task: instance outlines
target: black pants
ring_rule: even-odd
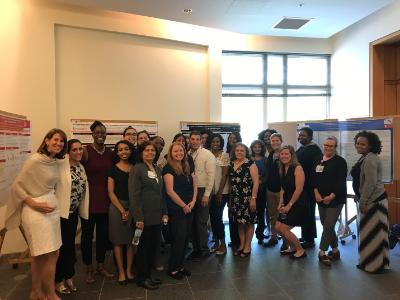
[[[138,271],[137,278],[138,282],[142,282],[151,276],[151,270],[155,263],[156,256],[156,252],[159,251],[159,247],[161,235],[161,225],[152,225],[150,226],[145,226],[141,235],[138,247],[136,256],[137,270]]]
[[[214,239],[223,240],[225,240],[225,233],[223,221],[223,212],[226,204],[229,198],[229,194],[223,194],[222,197],[220,204],[216,200],[215,194],[211,199],[210,202],[210,221]]]
[[[258,223],[256,228],[255,233],[257,239],[262,240],[264,239],[264,231],[266,227],[267,207],[266,196],[266,192],[265,188],[261,187],[260,187],[257,194],[256,205]]]
[[[76,260],[75,245],[75,238],[77,229],[78,219],[78,209],[73,213],[69,214],[68,219],[60,218],[62,244],[56,266],[55,280],[57,283],[62,281],[65,279],[69,279],[73,277],[75,273],[74,265]]]
[[[183,217],[178,217],[178,218],[171,216],[169,222],[170,222],[172,239],[171,249],[169,261],[169,271],[173,272],[181,270],[184,266],[185,253],[188,245],[190,232],[192,227],[192,214],[188,214]]]
[[[81,218],[82,229],[81,242],[81,247],[82,257],[84,264],[88,265],[92,265],[92,244],[93,238],[94,228],[96,225],[96,259],[97,263],[104,263],[105,258],[105,254],[109,243],[108,236],[108,213],[98,213],[94,214],[90,213],[89,215],[89,219],[87,220]]]
[[[316,203],[314,193],[312,189],[306,189],[305,191],[304,189],[306,204],[306,210],[307,216],[302,227],[301,228],[301,236],[305,241],[310,242],[314,242],[314,238],[318,237],[317,236],[317,232],[315,216]]]
[[[238,226],[237,221],[236,223],[233,216],[233,212],[231,207],[229,204],[228,209],[229,227],[230,233],[230,237],[231,243],[233,246],[238,245],[240,244],[240,240],[238,232]]]

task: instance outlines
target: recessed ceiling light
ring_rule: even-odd
[[[183,12],[189,14],[193,12],[194,11],[190,8],[186,9],[183,9]]]

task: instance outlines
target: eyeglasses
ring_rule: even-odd
[[[137,133],[127,133],[124,135],[129,136],[137,136]]]

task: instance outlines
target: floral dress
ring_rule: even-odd
[[[250,167],[254,162],[250,160],[246,159],[242,165],[235,171],[233,162],[230,163],[229,170],[229,176],[232,189],[231,188],[230,198],[234,221],[240,224],[257,224],[257,217],[256,212],[251,212],[249,208],[249,204],[251,199],[253,183],[250,172]]]

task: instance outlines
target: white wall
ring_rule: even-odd
[[[238,34],[197,26],[140,16],[60,4],[51,0],[0,0],[0,110],[25,115],[33,121],[33,149],[37,148],[45,132],[52,127],[59,126],[69,131],[68,121],[71,117],[148,119],[160,121],[160,133],[169,136],[178,129],[179,121],[219,121],[221,116],[221,51],[226,50],[322,53],[331,53],[330,41],[323,39],[311,39],[251,36]],[[147,47],[148,55],[161,58],[166,68],[158,78],[154,67],[145,72],[146,79],[155,73],[154,84],[146,80],[139,95],[135,87],[141,79],[133,69],[136,63],[143,69],[147,66],[128,50],[138,51]],[[7,236],[2,253],[25,249],[24,244],[19,234],[11,233]],[[75,74],[78,67],[88,66],[92,62],[94,69],[86,68]],[[0,208],[0,227],[4,224],[3,212]],[[190,57],[195,57],[200,63],[190,64]],[[114,42],[106,48],[105,43],[109,38]],[[113,101],[113,107],[107,106],[111,97]],[[182,90],[178,81],[186,84]],[[94,44],[100,47],[90,50]],[[172,75],[166,69],[174,69]],[[90,39],[91,43],[86,43],[85,38]],[[182,103],[188,108],[183,111]],[[73,65],[80,61],[83,65]],[[94,84],[88,89],[88,83]],[[132,83],[126,79],[132,78]],[[189,98],[192,102],[188,105]]]
[[[331,99],[331,117],[335,118],[362,117],[370,116],[370,74],[369,65],[370,61],[369,52],[369,44],[378,39],[394,32],[400,30],[400,1],[395,1],[394,3],[351,26],[332,37],[333,52],[332,61],[332,74],[333,96]]]

